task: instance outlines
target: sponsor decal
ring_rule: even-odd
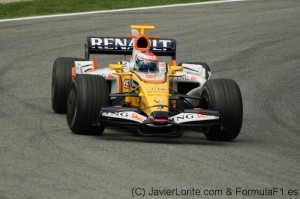
[[[124,84],[124,88],[129,89],[130,87],[130,80],[129,79],[125,79],[124,82],[123,86]]]
[[[151,88],[147,88],[148,91],[163,91],[166,89],[164,88],[153,87]]]
[[[131,38],[116,38],[94,37],[90,37],[88,41],[91,46],[91,48],[95,49],[114,50],[129,50],[133,49],[134,44],[134,40]],[[173,49],[175,46],[175,40],[167,39],[150,39],[150,46],[152,47],[151,51],[167,51],[167,49]]]
[[[128,72],[130,68],[129,67],[129,62],[125,61],[122,61],[123,69],[125,72]]]
[[[131,111],[126,111],[128,112],[103,112],[100,114],[104,117],[107,117],[123,119],[128,120],[135,121],[141,123],[148,118],[146,118],[146,117],[135,112]]]
[[[197,77],[193,75],[191,75],[190,78],[190,80],[194,81],[197,80]]]
[[[209,117],[208,115],[198,114],[195,116],[198,118],[205,118],[205,119]]]
[[[91,41],[92,48],[105,49],[110,50],[117,49],[128,50],[132,49],[133,45],[133,39],[129,40],[125,38],[124,39],[118,38],[90,38],[90,43]]]
[[[115,117],[113,116],[118,117],[118,116],[121,117],[128,117],[129,113],[127,112],[102,112],[102,116]]]
[[[151,61],[153,60],[154,62],[156,60],[156,56],[150,56],[142,53],[138,53],[137,56],[143,59],[145,59]]]
[[[165,74],[161,73],[148,74],[146,73],[147,74],[143,73],[137,73],[137,74],[141,79],[142,81],[151,82],[164,82],[165,78]]]
[[[160,98],[156,98],[154,101],[157,103],[163,103],[164,101],[164,100]]]
[[[125,79],[123,84],[125,89],[129,89],[131,86],[134,90],[135,89],[138,87],[138,83],[134,81],[129,79]]]
[[[159,67],[159,71],[162,73],[165,73],[166,72],[166,68],[164,67]]]
[[[145,74],[146,78],[148,79],[152,79],[156,77],[155,74]]]
[[[166,67],[166,63],[164,62],[159,62],[159,67]]]
[[[145,119],[146,118],[136,113],[132,113],[131,115],[132,119],[137,120],[135,121],[143,122]]]
[[[152,88],[147,88],[146,92],[147,96],[156,96],[156,97],[168,95],[168,93],[166,89],[165,88],[151,87]]]
[[[186,75],[184,76],[176,77],[177,80],[184,81],[189,81],[187,80],[196,81],[197,79],[198,78],[194,75]]]
[[[185,81],[189,80],[189,78],[186,74],[185,76],[176,77],[177,80],[180,80],[183,81],[181,80]]]
[[[215,116],[207,115],[192,113],[181,113],[179,114],[174,116],[168,119],[171,121],[177,123],[194,122],[198,121],[209,120],[214,120],[219,119],[219,116]]]
[[[166,63],[164,62],[159,62],[159,72],[164,73],[166,72]]]

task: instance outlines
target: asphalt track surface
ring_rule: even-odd
[[[223,194],[218,196],[173,196],[168,198],[242,198],[241,194],[226,197],[226,188],[260,189],[277,187],[284,188],[284,195],[290,188],[299,192],[300,178],[299,114],[300,84],[300,1],[296,0],[263,0],[180,7],[66,17],[5,22],[0,23],[0,195],[0,199],[22,198],[132,198],[132,188],[145,188],[146,194],[153,188],[167,188],[211,190],[220,189]],[[140,24],[155,25],[157,29],[152,34],[178,39],[178,61],[207,61],[210,65],[214,78],[231,78],[237,81],[241,89],[244,105],[244,120],[240,136],[233,142],[217,142],[209,141],[200,132],[189,130],[180,138],[143,138],[129,131],[116,128],[108,128],[102,136],[81,136],[72,134],[67,125],[65,115],[54,114],[51,108],[51,81],[52,65],[56,57],[62,56],[83,57],[83,47],[86,36],[122,36],[128,33],[130,24]],[[275,198],[297,198],[283,195],[279,193],[275,194]],[[273,198],[269,197],[247,196],[244,198]],[[103,56],[104,63],[110,61],[109,56]],[[165,198],[168,196],[152,197],[148,195],[144,198]]]

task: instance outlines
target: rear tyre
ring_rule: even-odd
[[[66,113],[66,103],[67,95],[72,79],[72,67],[74,67],[74,61],[84,61],[84,59],[80,58],[61,57],[56,59],[53,66],[52,81],[52,92],[51,96],[52,100],[52,109],[57,113],[62,113],[62,114]]]
[[[221,116],[222,126],[213,126],[208,128],[205,132],[206,137],[211,140],[215,140],[226,141],[231,140],[236,138],[240,132],[242,124],[243,116],[243,110],[242,99],[241,95],[240,90],[237,84],[234,80],[226,79],[216,79],[212,80],[209,80],[204,84],[203,89],[201,96],[202,102],[202,106],[205,108],[210,108],[215,109],[219,111]]]
[[[87,135],[92,134],[102,134],[104,129],[103,124],[95,125],[101,106],[107,106],[109,103],[109,91],[108,86],[106,81],[104,77],[92,75],[78,75],[73,81],[69,90],[67,101],[67,120],[69,127],[74,133],[79,134],[83,134]]]

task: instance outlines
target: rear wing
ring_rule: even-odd
[[[85,57],[88,61],[89,59],[91,54],[105,54],[126,55],[132,55],[134,40],[133,38],[121,37],[87,37],[87,43],[85,47]],[[155,55],[160,56],[171,56],[175,61],[176,57],[176,40],[172,39],[158,38],[150,38],[150,48],[149,50],[153,52]]]

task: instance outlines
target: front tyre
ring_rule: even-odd
[[[209,80],[204,84],[203,89],[201,96],[202,100],[202,105],[206,108],[211,108],[215,109],[219,112],[221,116],[222,126],[213,126],[208,128],[205,132],[206,138],[213,140],[226,141],[235,139],[239,135],[242,124],[243,116],[243,109],[241,93],[239,88],[237,84],[234,80],[228,79],[215,79],[213,80]]]
[[[72,83],[68,94],[67,103],[67,120],[69,127],[74,133],[79,134],[102,134],[104,128],[103,124],[99,126],[92,125],[96,122],[101,106],[107,106],[109,102],[109,91],[108,86],[106,81],[104,77],[92,75],[78,75]]]
[[[70,85],[72,81],[72,67],[74,67],[75,61],[84,61],[84,59],[80,58],[62,57],[60,57],[55,60],[53,67],[52,78],[52,90],[51,95],[52,105],[52,109],[57,113],[66,113],[66,104],[67,96]]]

